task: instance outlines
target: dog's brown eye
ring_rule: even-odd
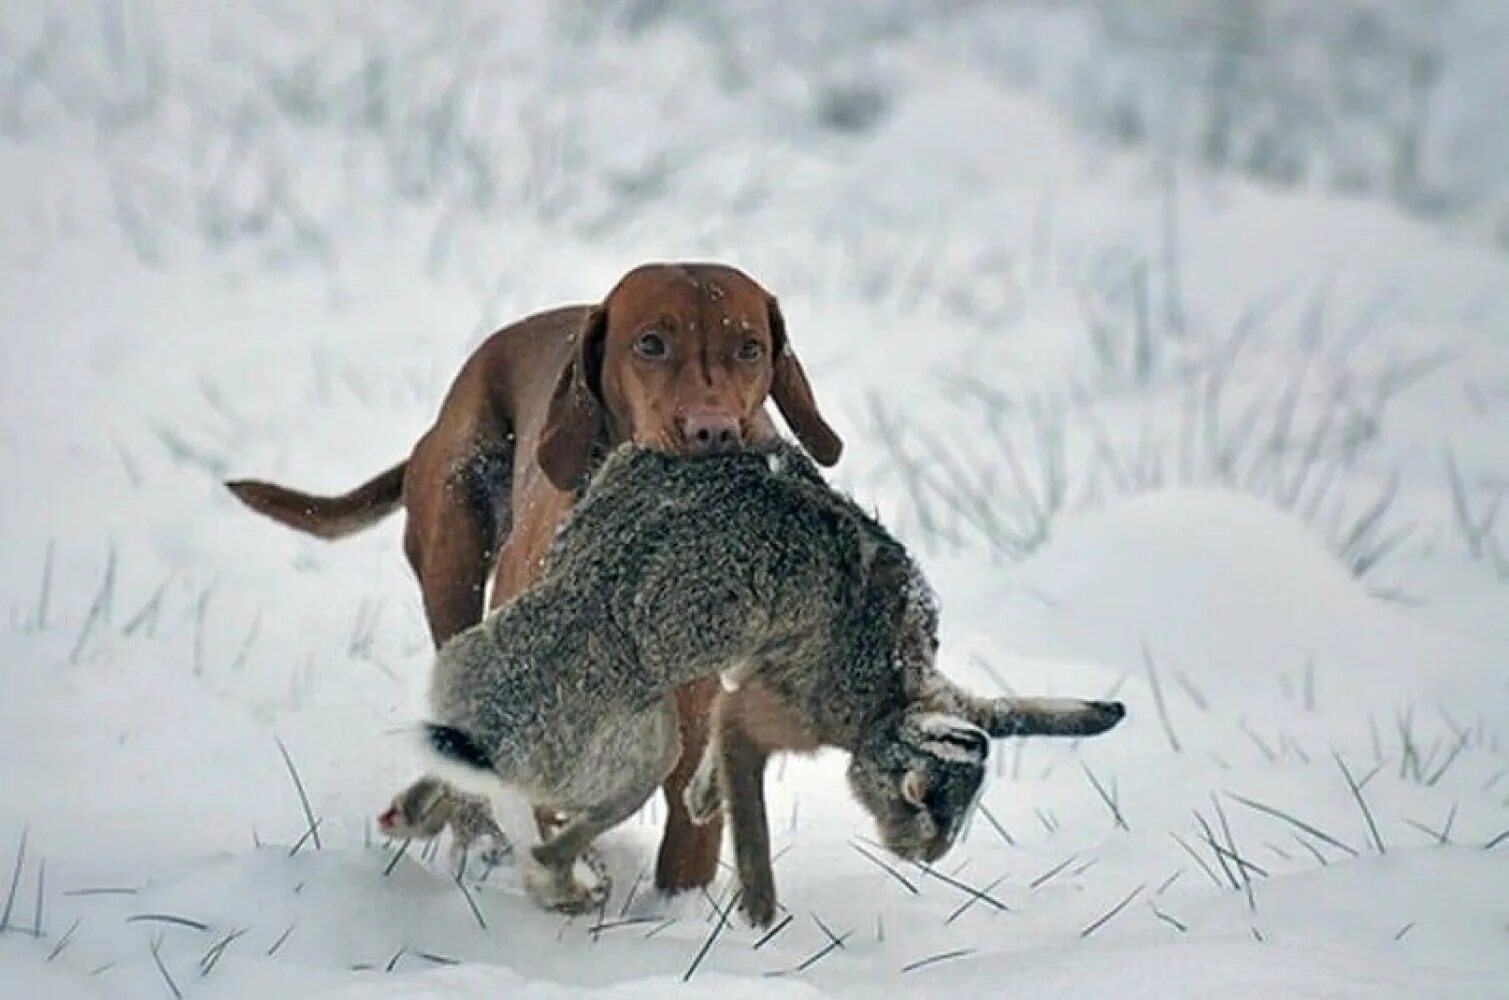
[[[760,359],[764,353],[764,346],[759,340],[751,338],[741,344],[736,353],[736,357],[741,361],[754,361]]]
[[[668,350],[665,339],[659,334],[655,332],[647,332],[640,335],[633,343],[633,350],[638,356],[650,360],[660,360],[666,357]]]

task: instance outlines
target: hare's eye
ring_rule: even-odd
[[[751,338],[744,341],[739,347],[736,353],[737,360],[748,362],[756,361],[763,357],[765,352],[764,345],[757,339]]]

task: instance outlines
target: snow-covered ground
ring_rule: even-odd
[[[226,12],[191,4],[16,5],[0,13],[0,822],[0,996],[663,995],[680,982],[717,926],[713,898],[661,899],[646,889],[661,803],[603,840],[617,889],[602,917],[565,921],[532,908],[506,865],[458,890],[443,860],[381,843],[370,820],[415,766],[403,729],[419,714],[429,656],[416,588],[398,550],[399,520],[328,547],[251,516],[218,486],[231,473],[330,490],[355,484],[405,453],[476,340],[533,308],[598,297],[627,266],[654,257],[714,257],[740,264],[777,292],[822,404],[849,443],[834,480],[876,506],[917,551],[944,601],[944,667],[978,688],[1123,697],[1131,717],[1104,739],[1004,746],[969,835],[932,874],[906,864],[885,872],[860,852],[872,830],[844,789],[839,755],[780,762],[770,784],[777,881],[791,921],[769,940],[732,920],[696,967],[690,986],[727,995],[1423,996],[1509,996],[1509,515],[1509,260],[1471,227],[1436,228],[1383,204],[1263,186],[1088,140],[1051,104],[993,74],[951,49],[967,21],[911,42],[891,31],[872,59],[814,79],[793,54],[762,60],[762,32],[710,34],[649,4],[326,4],[266,2]],[[320,821],[315,841],[277,742],[284,744]],[[1045,30],[1034,58],[1050,63],[1062,38]]]

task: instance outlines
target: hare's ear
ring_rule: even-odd
[[[974,721],[994,738],[1021,736],[1050,736],[1083,737],[1098,735],[1118,725],[1126,715],[1125,705],[1118,701],[1091,701],[1069,698],[1036,698],[1001,697],[974,700]]]
[[[843,442],[819,412],[811,387],[803,368],[789,341],[783,315],[774,296],[767,296],[768,321],[773,343],[771,396],[788,424],[804,448],[823,466],[833,466],[842,454]]]
[[[538,463],[552,484],[561,490],[570,491],[576,487],[589,468],[593,444],[602,432],[604,419],[601,385],[601,375],[608,314],[603,307],[591,309],[582,330],[578,333],[575,354],[560,374],[548,405],[546,418],[536,454]]]

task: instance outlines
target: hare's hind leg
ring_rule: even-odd
[[[530,851],[522,872],[527,892],[543,908],[571,913],[587,912],[600,905],[612,889],[605,870],[596,885],[586,885],[575,876],[576,863],[590,850],[595,838],[631,817],[656,791],[680,754],[674,710],[669,703],[648,713],[637,722],[640,738],[634,753],[614,762],[620,779],[605,799],[573,814],[558,831]]]

